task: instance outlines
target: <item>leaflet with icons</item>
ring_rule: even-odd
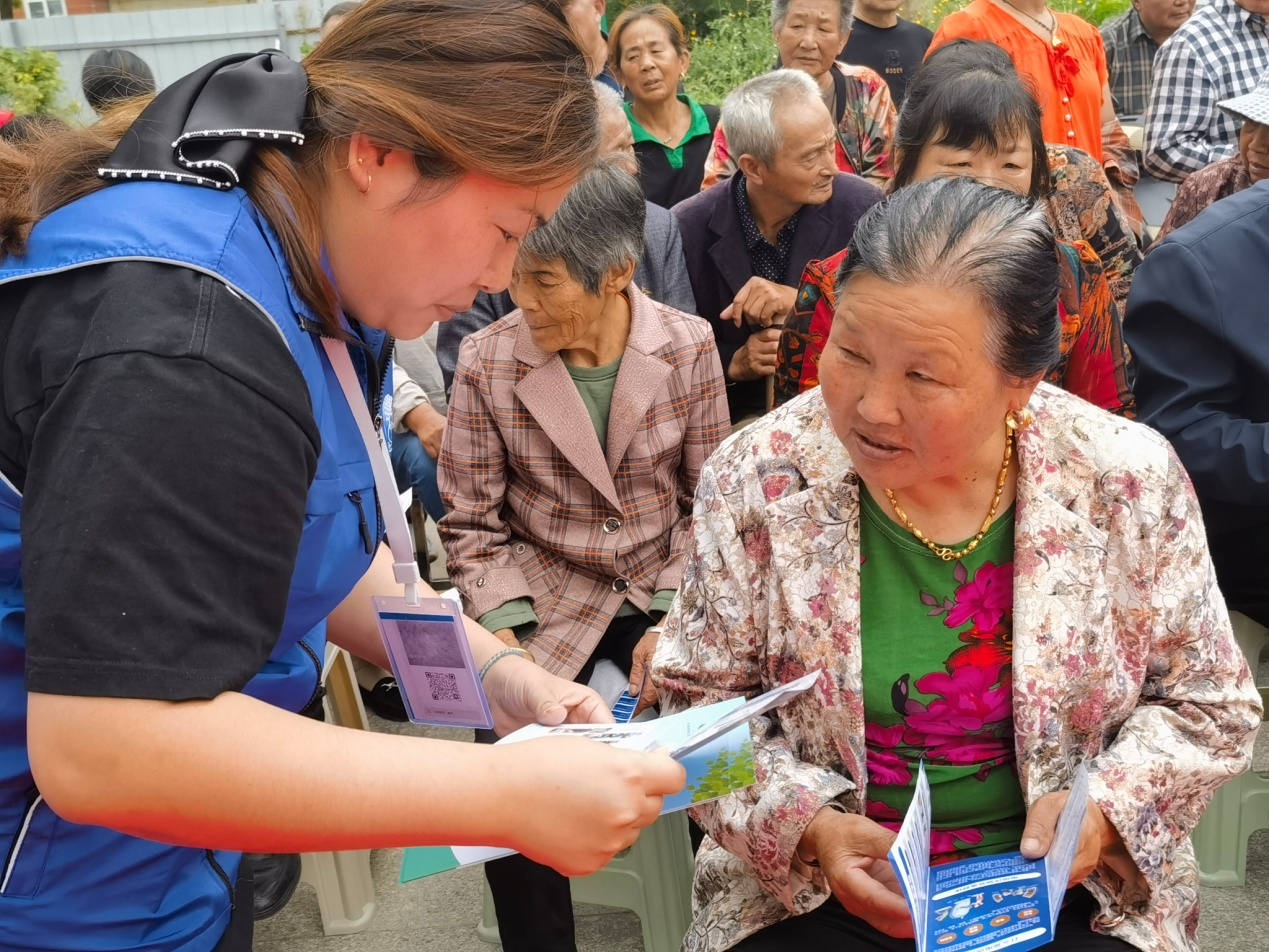
[[[663,748],[685,768],[687,778],[683,790],[663,800],[663,815],[718,798],[753,784],[755,780],[750,720],[810,689],[822,673],[818,670],[751,699],[737,697],[652,720],[621,724],[563,725],[552,727],[530,725],[498,741],[499,745],[552,736],[580,736],[627,749],[648,750]],[[515,851],[499,847],[456,846],[452,847],[416,847],[405,850],[400,877],[401,883],[510,855]]]
[[[931,810],[929,783],[922,764],[919,770],[914,798],[888,857],[912,912],[917,952],[997,952],[1025,952],[1051,943],[1078,843],[1088,797],[1088,773],[1084,765],[1077,770],[1048,855],[1038,860],[1028,860],[1018,852],[975,857],[937,866],[930,866]]]

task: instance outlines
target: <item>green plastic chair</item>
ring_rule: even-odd
[[[615,857],[605,868],[592,875],[571,879],[573,901],[629,909],[638,915],[641,922],[645,952],[678,952],[691,921],[691,892],[694,864],[685,813],[677,812],[661,817],[643,831],[635,844]],[[486,883],[482,917],[477,929],[478,938],[493,945],[500,942],[493,899]]]
[[[1269,827],[1269,776],[1251,771],[1219,787],[1191,838],[1200,868],[1200,882],[1206,886],[1221,887],[1244,886],[1248,838],[1252,833]],[[1248,660],[1254,676],[1259,666],[1261,654],[1269,644],[1269,630],[1241,613],[1231,612],[1235,638]],[[1269,689],[1261,688],[1262,699],[1269,693]]]

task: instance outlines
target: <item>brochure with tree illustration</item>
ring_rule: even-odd
[[[683,791],[665,798],[662,813],[673,812],[720,797],[753,784],[755,779],[749,720],[811,688],[822,672],[817,671],[751,699],[737,698],[687,710],[654,720],[623,724],[528,726],[500,740],[500,745],[549,736],[582,736],[623,748],[646,750],[665,748],[686,769],[687,779]],[[403,883],[461,867],[477,864],[512,854],[512,850],[493,847],[455,847],[416,847],[405,850],[400,879]]]
[[[929,784],[922,764],[919,770],[914,797],[889,857],[913,916],[917,952],[997,952],[1026,952],[1053,941],[1056,923],[1075,855],[1088,797],[1088,773],[1083,764],[1075,774],[1067,805],[1060,817],[1048,855],[1038,860],[1029,860],[1016,852],[976,857],[930,867],[931,809]]]

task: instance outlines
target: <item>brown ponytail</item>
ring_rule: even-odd
[[[471,172],[529,188],[575,177],[597,158],[599,147],[597,108],[586,63],[563,19],[544,0],[365,0],[304,61],[310,84],[303,145],[294,158],[274,147],[260,147],[244,177],[244,189],[280,237],[298,292],[329,328],[335,328],[336,296],[321,266],[320,205],[328,174],[338,167],[340,144],[359,131],[382,145],[412,152],[423,179],[438,182]],[[0,141],[0,256],[21,254],[31,227],[43,216],[103,186],[96,173],[145,103],[135,100],[114,109],[91,127],[42,135],[18,149]]]

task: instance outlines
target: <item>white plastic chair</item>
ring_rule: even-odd
[[[370,865],[370,850],[311,853],[302,854],[301,881],[310,884],[316,891],[324,934],[328,936],[359,933],[366,929],[376,910],[376,900]],[[357,684],[351,656],[345,650],[327,643],[322,679],[326,689],[325,704],[328,722],[344,727],[368,730],[367,717]]]

